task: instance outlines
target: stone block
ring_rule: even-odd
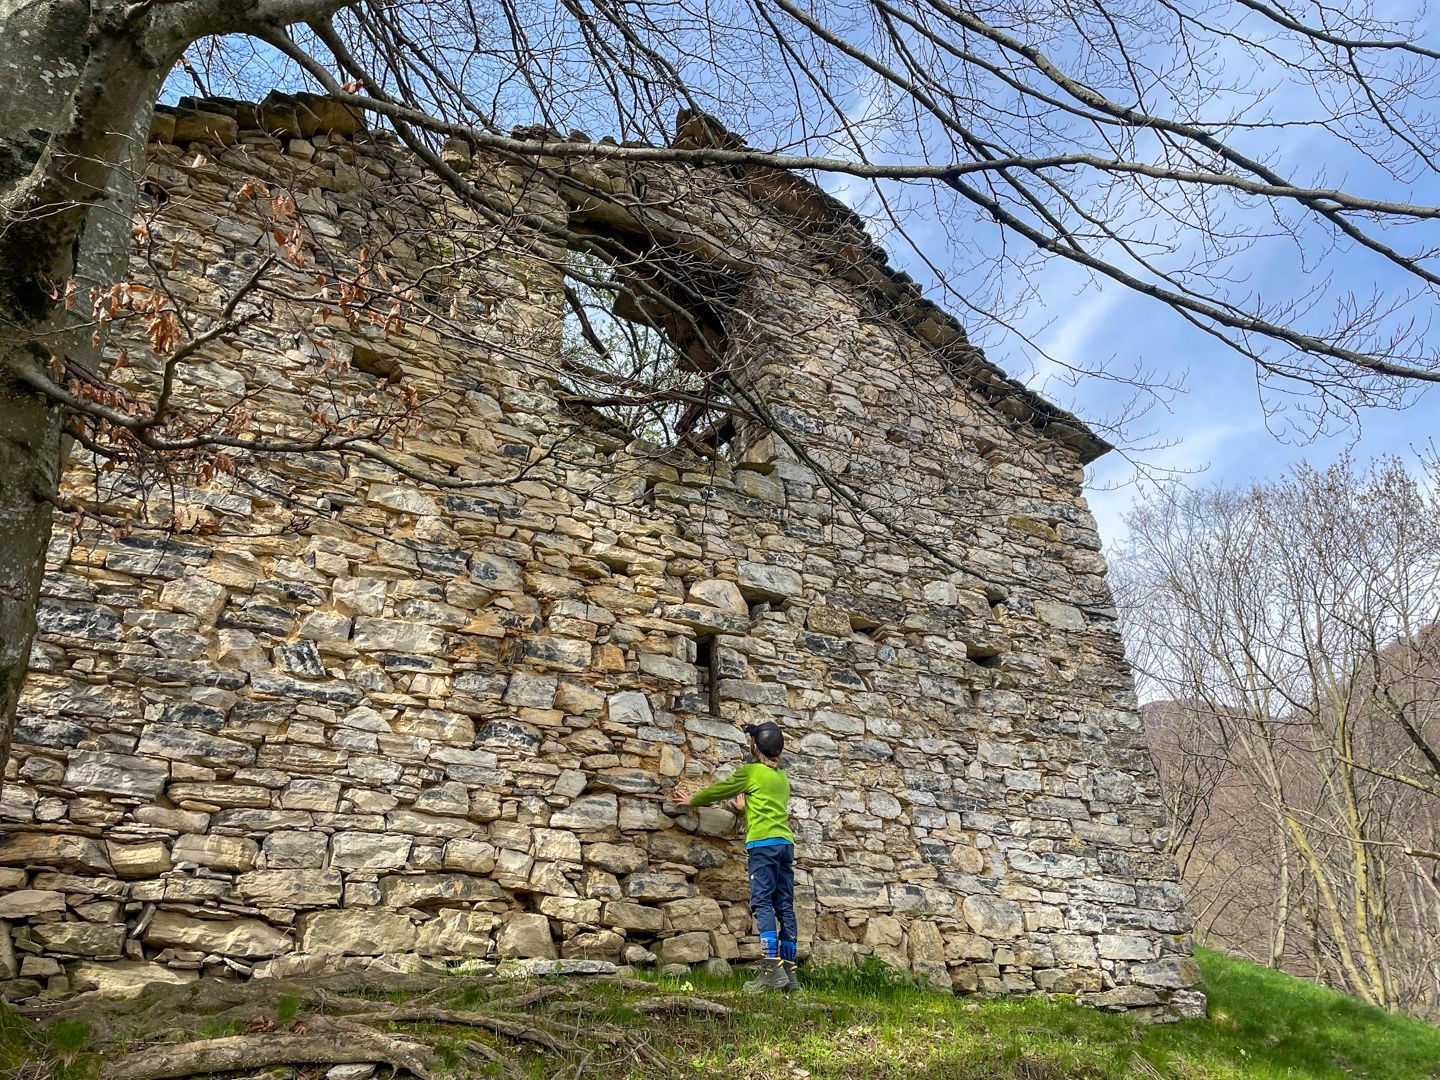
[[[558,953],[550,931],[549,919],[543,914],[513,913],[502,917],[496,944],[499,955],[509,957],[558,959]]]
[[[280,804],[283,809],[306,810],[333,813],[338,807],[341,785],[331,781],[297,778],[289,782],[281,792]]]
[[[632,902],[612,901],[605,904],[601,919],[604,925],[624,929],[658,934],[662,930],[664,923],[664,915],[661,909]]]
[[[79,750],[71,753],[62,782],[67,787],[82,793],[100,793],[153,799],[159,795],[169,778],[169,768],[165,762],[132,755]]]
[[[440,911],[435,918],[421,924],[417,931],[414,949],[420,955],[454,957],[486,957],[494,951],[493,931],[497,916],[487,911]]]
[[[440,874],[395,875],[387,876],[380,881],[381,901],[386,907],[418,907],[430,905],[453,905],[461,903],[484,902],[504,898],[504,890],[491,878],[467,874],[439,873]]]
[[[247,838],[212,833],[207,835],[188,834],[179,838],[172,848],[171,856],[175,863],[195,863],[212,869],[235,872],[249,871],[253,868],[260,849],[254,841]]]
[[[191,729],[181,728],[166,724],[150,724],[144,729],[138,748],[139,754],[208,767],[233,769],[249,765],[255,761],[256,751],[254,747],[239,741]]]
[[[84,960],[71,966],[69,973],[72,987],[76,991],[97,990],[103,998],[126,998],[136,996],[147,986],[158,983],[181,985],[197,981],[200,972],[191,970],[178,970],[161,963],[123,960],[104,963]]]
[[[851,633],[851,619],[849,613],[837,608],[817,604],[811,607],[807,613],[807,627],[814,632],[844,639],[848,639]]]
[[[417,940],[417,931],[408,916],[390,911],[352,908],[306,914],[301,923],[301,947],[305,953],[335,956],[370,956],[413,951]]]
[[[194,615],[201,627],[213,626],[224,608],[228,593],[222,585],[196,576],[185,576],[166,583],[159,595],[159,602],[170,609]]]
[[[842,867],[818,868],[814,873],[815,897],[820,906],[839,909],[876,909],[888,906],[888,890],[884,879],[874,874]]]
[[[749,606],[738,585],[733,581],[712,578],[698,581],[691,585],[687,591],[686,598],[690,603],[712,607],[727,612],[748,617],[749,613]]]
[[[160,839],[135,843],[119,843],[112,841],[107,842],[107,851],[115,873],[120,878],[131,879],[156,877],[172,869],[173,865],[168,844]]]
[[[1169,957],[1149,963],[1132,965],[1128,970],[1132,981],[1140,985],[1170,989],[1187,989],[1200,983],[1202,976],[1198,965],[1192,957],[1186,956]]]
[[[799,597],[803,589],[802,577],[796,571],[783,567],[760,563],[742,561],[737,566],[739,588],[746,599],[777,600]]]
[[[1096,946],[1100,956],[1107,959],[1122,960],[1149,960],[1154,958],[1157,946],[1153,940],[1139,935],[1115,934],[1100,934],[1096,940]]]
[[[391,619],[357,617],[354,622],[353,645],[363,652],[387,652],[421,655],[432,655],[441,651],[444,646],[445,635],[443,630],[429,624]]]
[[[1024,931],[1022,908],[1018,902],[980,894],[965,897],[962,903],[962,910],[966,921],[972,931],[989,939],[1015,939]]]
[[[488,874],[494,869],[496,860],[496,848],[487,842],[461,839],[452,839],[445,844],[442,863],[444,870],[481,874]]]
[[[612,722],[638,728],[644,726],[648,726],[654,724],[654,715],[647,696],[639,691],[625,691],[610,695],[607,700],[608,713]]]
[[[72,871],[80,874],[95,873],[108,874],[113,871],[106,852],[102,843],[89,837],[57,832],[16,831],[0,834],[0,866],[43,866]]]
[[[552,828],[588,832],[614,828],[619,822],[619,811],[617,798],[613,793],[580,797],[566,807],[551,815],[550,824]]]
[[[693,894],[693,888],[683,874],[670,871],[647,871],[631,874],[626,878],[624,887],[626,897],[633,900],[646,901],[661,901],[687,898]]]
[[[695,964],[703,962],[711,957],[711,942],[709,933],[696,931],[664,938],[659,947],[659,957],[663,963]]]
[[[19,889],[0,896],[0,919],[23,919],[47,913],[64,912],[66,908],[65,895],[59,891],[32,889]]]
[[[662,909],[671,929],[677,931],[708,931],[718,929],[723,925],[723,915],[718,902],[709,897],[692,897],[663,904]]]
[[[564,922],[583,924],[595,924],[599,922],[602,908],[602,901],[575,897],[547,896],[540,901],[539,908],[547,917]]]
[[[331,841],[331,866],[343,870],[379,870],[404,868],[413,843],[412,837],[360,831],[335,833]]]
[[[281,831],[268,834],[262,846],[267,869],[307,869],[318,868],[324,865],[328,846],[328,838],[323,834],[298,831]]]
[[[337,870],[289,869],[257,871],[240,875],[236,882],[236,891],[247,903],[262,907],[287,908],[306,908],[338,905],[342,897],[342,876]]]
[[[628,874],[642,869],[648,863],[648,855],[642,848],[625,844],[597,843],[584,846],[583,861],[588,865],[597,866],[618,875]]]
[[[293,943],[286,934],[269,924],[256,919],[197,919],[174,911],[162,910],[156,912],[145,929],[143,939],[148,946],[195,950],[243,959],[261,959],[276,956],[293,951]]]

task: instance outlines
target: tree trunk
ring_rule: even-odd
[[[71,324],[89,315],[88,288],[122,278],[129,259],[131,214],[153,105],[170,64],[164,57],[147,54],[131,37],[106,38],[94,24],[90,5],[80,0],[0,0],[0,71],[5,71],[6,91],[0,104],[0,784],[6,767],[16,708],[28,664],[56,496],[67,450],[64,410],[25,380],[25,372],[48,372],[54,355],[98,371],[99,359],[86,331]],[[71,280],[75,282],[73,310],[56,298]]]
[[[51,527],[53,505],[47,500],[55,496],[63,458],[62,435],[63,417],[58,409],[14,378],[0,375],[0,784],[7,761],[14,718],[36,625],[36,612]],[[17,342],[5,335],[0,336],[0,364],[11,360],[14,353],[28,351],[30,342]]]

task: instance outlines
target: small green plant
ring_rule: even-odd
[[[61,1019],[55,1022],[48,1030],[48,1040],[52,1048],[58,1053],[64,1055],[73,1055],[82,1051],[90,1040],[91,1030],[89,1023]]]
[[[282,995],[276,1006],[276,1021],[280,1024],[288,1024],[294,1020],[298,1012],[301,1003],[299,998],[292,995]]]

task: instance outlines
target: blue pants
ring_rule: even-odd
[[[794,959],[797,930],[794,908],[794,845],[785,843],[776,845],[747,848],[747,858],[751,910],[767,956]]]

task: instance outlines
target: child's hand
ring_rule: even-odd
[[[733,808],[736,813],[743,815],[745,810],[745,795],[742,793],[734,798],[731,803]]]
[[[677,784],[665,798],[666,805],[679,808],[688,808],[693,793],[688,787]]]

